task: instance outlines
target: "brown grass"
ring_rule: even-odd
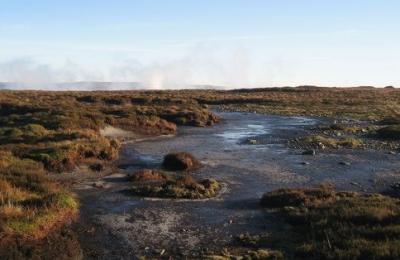
[[[265,194],[260,202],[264,207],[278,209],[282,217],[293,226],[284,236],[277,236],[279,241],[274,242],[275,246],[293,257],[304,259],[396,259],[400,257],[400,200],[378,194],[365,194],[353,192],[339,192],[328,186],[299,189],[282,189]],[[257,244],[271,243],[264,239],[264,241],[258,241]]]

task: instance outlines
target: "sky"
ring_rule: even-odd
[[[143,0],[87,0],[83,1],[73,0],[0,0],[0,81],[39,84],[55,82],[94,81],[143,82],[147,88],[179,88],[194,85],[215,85],[229,88],[240,87],[263,87],[309,85],[332,86],[349,86],[372,85],[380,87],[388,85],[400,86],[400,0],[337,0],[333,1],[313,0]]]

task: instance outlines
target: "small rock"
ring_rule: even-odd
[[[350,184],[354,186],[361,187],[361,184],[360,184],[356,182],[350,182]]]
[[[248,142],[248,144],[252,144],[253,145],[257,144],[257,140],[253,139],[249,139]]]
[[[313,149],[309,150],[307,150],[302,153],[304,155],[314,155],[312,156],[316,155],[316,151]]]
[[[400,182],[397,182],[395,183],[390,186],[392,189],[400,191]]]
[[[338,163],[341,165],[344,165],[349,166],[352,164],[349,162],[342,162],[344,161]]]
[[[99,182],[94,182],[92,185],[93,187],[98,188],[104,188],[105,187],[103,182],[97,181]]]
[[[96,164],[92,164],[88,167],[93,171],[95,171],[99,172],[103,170],[104,170],[104,165],[99,163],[94,163]]]

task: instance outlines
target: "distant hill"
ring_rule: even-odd
[[[76,82],[54,83],[31,83],[9,82],[0,82],[0,89],[26,90],[31,90],[35,89],[44,90],[60,90],[58,91],[67,90],[126,90],[143,89],[145,88],[141,83],[135,82]]]

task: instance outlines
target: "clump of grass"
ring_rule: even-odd
[[[358,127],[360,126],[352,125],[348,125],[344,124],[334,123],[335,124],[326,125],[322,125],[318,126],[318,129],[324,131],[328,131],[341,132],[351,134],[353,134],[361,131],[362,128]]]
[[[228,250],[224,250],[224,252],[220,255],[208,255],[204,256],[204,259],[211,260],[222,260],[241,259],[245,259],[266,260],[278,260],[285,259],[283,254],[280,251],[267,249],[265,248],[259,248],[261,249],[251,250],[246,250],[243,252],[229,252]],[[237,251],[239,250],[234,250]]]
[[[191,154],[186,152],[179,152],[175,153],[172,153],[168,154],[164,157],[163,164],[162,164],[165,169],[174,171],[175,170],[190,170],[200,166],[200,162]]]
[[[323,147],[332,148],[336,149],[341,147],[352,148],[358,148],[363,146],[363,142],[361,139],[349,137],[340,139],[330,138],[332,137],[326,137],[322,135],[309,135],[299,140],[305,144],[306,144],[316,148]]]
[[[365,194],[353,192],[337,192],[331,187],[325,186],[316,188],[302,189],[282,189],[264,194],[260,204],[267,208],[278,209],[280,213],[293,227],[282,240],[291,247],[286,249],[287,253],[297,258],[312,259],[396,259],[400,257],[400,200],[378,194]]]
[[[168,175],[165,173],[161,171],[152,169],[142,169],[144,170],[140,170],[134,173],[130,176],[131,181],[135,182],[139,182],[158,181],[163,181],[168,179]]]
[[[0,229],[1,236],[18,236],[34,238],[42,238],[56,225],[64,222],[66,218],[70,218],[77,213],[78,204],[74,197],[56,184],[47,179],[43,167],[38,163],[31,160],[22,160],[14,157],[9,153],[5,152],[1,152],[0,161]]]
[[[138,172],[138,175],[134,174],[132,178],[134,183],[132,190],[133,194],[141,196],[153,197],[168,198],[204,199],[215,196],[220,188],[219,182],[212,178],[208,178],[200,181],[198,181],[188,174],[183,175],[178,175],[152,170]]]

